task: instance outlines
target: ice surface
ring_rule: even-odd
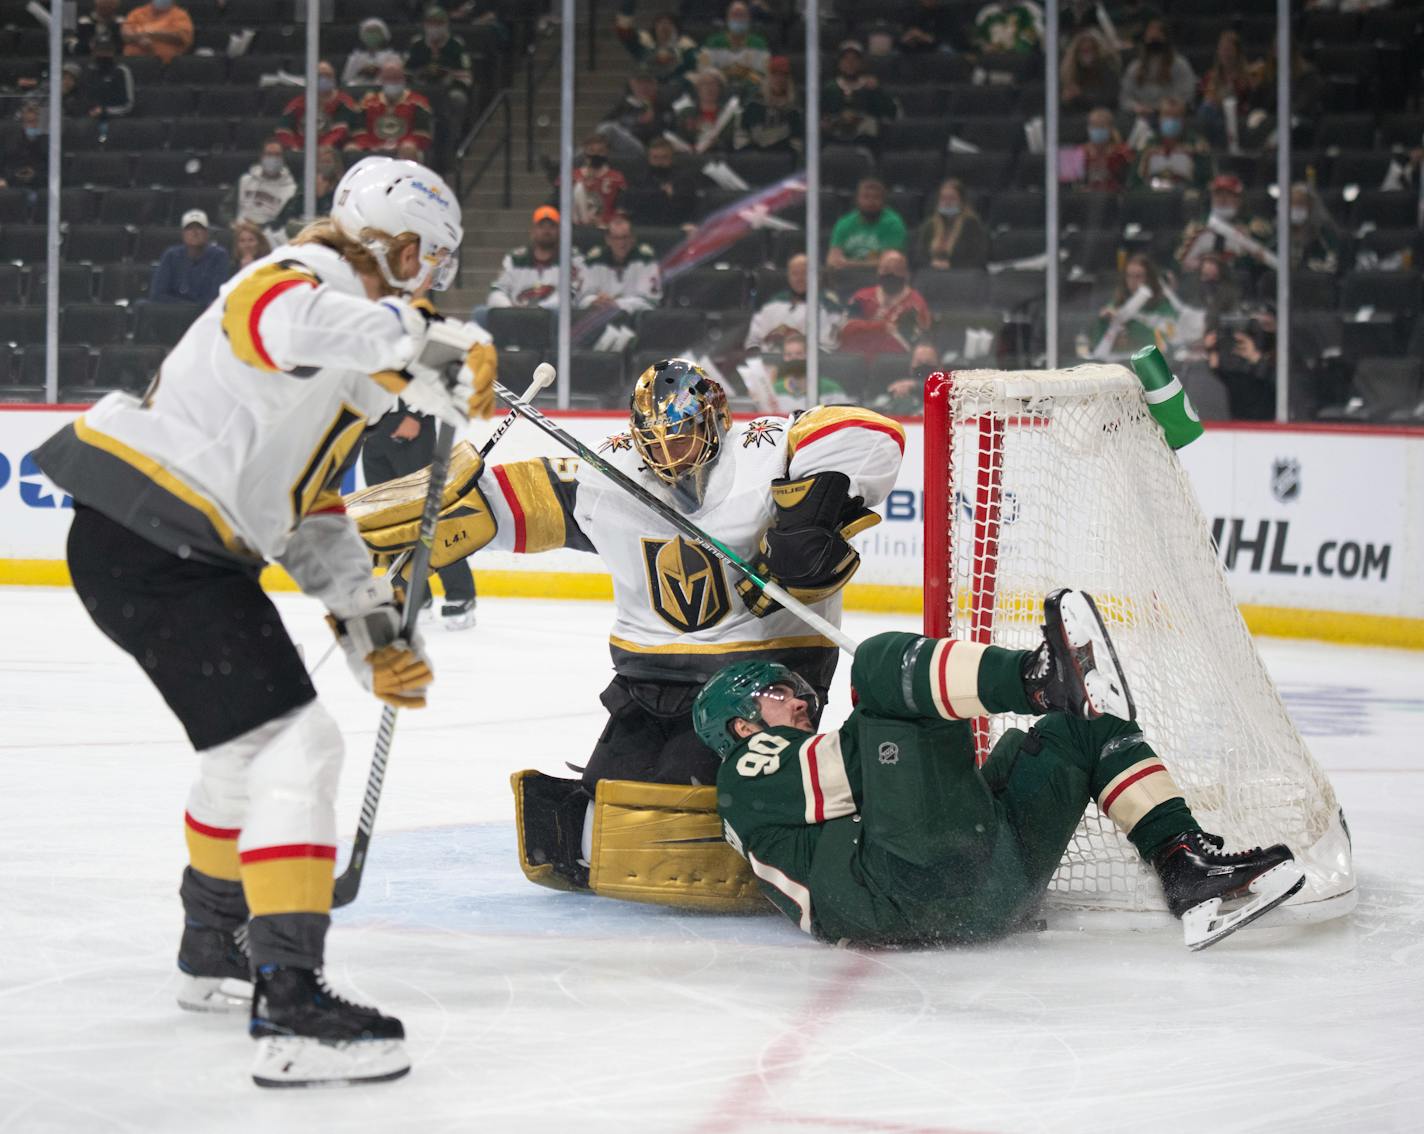
[[[431,709],[401,717],[367,877],[359,901],[338,914],[329,945],[333,981],[404,1018],[416,1069],[402,1082],[343,1091],[259,1092],[247,1079],[252,1050],[241,1019],[183,1014],[174,1003],[182,806],[194,762],[180,728],[130,660],[97,633],[69,591],[0,589],[4,708],[0,771],[0,1132],[61,1131],[631,1131],[754,1134],[765,1132],[1314,1131],[1417,1130],[1424,1126],[1424,760],[1424,654],[1265,642],[1262,651],[1342,800],[1353,832],[1361,901],[1350,919],[1304,929],[1247,931],[1201,955],[1187,952],[1176,927],[1042,932],[979,948],[866,953],[825,948],[775,917],[698,917],[545,891],[525,884],[514,861],[508,773],[531,765],[554,773],[586,756],[603,717],[595,696],[606,680],[609,609],[601,604],[484,600],[473,632],[428,632],[439,678]],[[340,802],[342,831],[353,829],[379,710],[332,657],[316,678],[350,745]],[[287,595],[277,601],[313,663],[330,643],[315,603]],[[851,634],[914,624],[909,618],[850,615]]]

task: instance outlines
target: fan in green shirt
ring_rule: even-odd
[[[722,756],[716,799],[727,841],[747,860],[768,898],[804,931],[823,940],[873,945],[914,945],[985,940],[1013,931],[1034,913],[1090,800],[1111,819],[1160,876],[1169,909],[1183,920],[1185,941],[1193,949],[1208,946],[1287,899],[1303,885],[1304,876],[1283,844],[1227,855],[1222,840],[1201,830],[1170,774],[1142,733],[1115,650],[1091,596],[1061,589],[1044,598],[1044,642],[1031,652],[903,633],[877,634],[857,648],[851,673],[858,705],[837,732],[813,734],[814,696],[804,679],[774,662],[742,662],[724,668],[705,685],[693,707],[698,736]],[[1041,716],[1030,730],[1007,729],[981,769],[976,766],[971,718],[1003,712]]]
[[[856,209],[837,220],[833,229],[826,264],[832,271],[851,264],[876,264],[882,251],[891,250],[905,251],[907,242],[907,228],[900,214],[885,204],[886,188],[877,178],[866,178],[859,182],[856,192]]]

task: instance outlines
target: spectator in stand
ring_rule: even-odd
[[[1160,191],[1199,190],[1206,186],[1211,167],[1210,152],[1206,141],[1188,127],[1185,102],[1173,96],[1162,99],[1159,108],[1156,134],[1138,157],[1132,178],[1134,186]]]
[[[1115,29],[1119,45],[1123,48],[1130,48],[1141,41],[1150,22],[1162,19],[1163,12],[1160,6],[1152,0],[1122,0],[1108,6],[1108,13]]]
[[[1133,173],[1134,155],[1130,147],[1123,142],[1117,130],[1113,113],[1105,107],[1099,107],[1090,112],[1087,122],[1088,141],[1077,146],[1062,147],[1059,159],[1059,181],[1076,189],[1110,193],[1120,193]]]
[[[949,178],[942,182],[937,193],[935,212],[921,223],[915,234],[913,254],[916,267],[943,270],[983,269],[987,263],[989,251],[989,235],[983,222],[967,199],[966,190],[959,178]]]
[[[152,277],[149,299],[154,302],[198,304],[205,307],[217,297],[220,288],[232,272],[227,252],[220,246],[210,242],[209,223],[205,211],[194,209],[184,213],[181,220],[181,243],[170,247],[162,255]]]
[[[1240,34],[1233,30],[1224,30],[1219,37],[1214,61],[1201,80],[1197,117],[1204,134],[1213,145],[1224,148],[1231,140],[1232,121],[1227,108],[1234,103],[1237,133],[1245,131],[1247,115],[1255,100],[1254,74],[1260,69],[1249,64],[1245,58]]]
[[[771,53],[766,39],[752,28],[751,8],[742,0],[735,0],[727,6],[725,28],[709,35],[703,42],[699,55],[700,70],[716,69],[720,73],[733,94],[753,95],[760,88],[767,73]]]
[[[986,4],[974,17],[973,45],[982,54],[1031,54],[1037,52],[1042,41],[1044,27],[1042,6],[1030,0],[1003,0]]]
[[[274,137],[264,144],[258,162],[242,175],[235,188],[234,220],[250,222],[267,232],[270,238],[280,242],[285,234],[276,222],[297,192],[297,183],[286,163],[283,144]]]
[[[790,63],[786,56],[775,56],[770,60],[767,78],[761,91],[750,99],[741,114],[736,137],[737,148],[767,151],[791,151],[799,155],[804,148],[805,120],[792,76]]]
[[[951,42],[955,34],[955,14],[936,0],[916,0],[901,22],[902,29],[898,42],[901,51],[910,54],[952,50]]]
[[[1323,111],[1325,80],[1317,68],[1302,55],[1297,37],[1291,40],[1292,56],[1290,83],[1291,108],[1294,116],[1307,120],[1317,119]],[[1265,59],[1252,67],[1252,76],[1256,87],[1258,105],[1274,109],[1277,86],[1277,43],[1274,37]]]
[[[277,219],[275,227],[288,238],[295,236],[308,221],[317,217],[330,215],[333,204],[334,190],[344,171],[344,165],[339,151],[332,147],[319,147],[316,165],[314,212],[312,217],[306,217],[304,184],[298,182],[298,188]]]
[[[63,118],[75,118],[87,116],[88,106],[83,100],[83,96],[79,89],[80,79],[84,69],[79,63],[71,61],[63,64],[61,70],[61,114]]]
[[[625,93],[606,115],[604,121],[612,123],[645,147],[655,137],[662,133],[667,112],[660,97],[658,81],[646,65],[639,64],[629,76]]]
[[[1340,233],[1319,195],[1306,183],[1296,183],[1291,186],[1289,208],[1290,230],[1290,265],[1293,270],[1301,269],[1334,275],[1340,270]]]
[[[1189,62],[1172,48],[1165,20],[1155,19],[1147,24],[1137,56],[1127,67],[1123,75],[1119,96],[1121,108],[1147,118],[1164,98],[1174,98],[1189,106],[1197,90],[1197,77]]]
[[[629,188],[645,194],[657,193],[656,203],[644,204],[642,212],[632,218],[640,223],[678,225],[689,222],[695,209],[695,185],[692,178],[678,163],[672,143],[666,137],[656,137],[648,143],[645,171],[629,184]]]
[[[683,152],[698,154],[726,151],[733,148],[737,121],[741,108],[740,100],[728,90],[722,74],[714,69],[704,69],[691,76],[692,91],[674,102],[670,112],[672,128],[663,135]]]
[[[1196,273],[1184,276],[1182,280],[1184,297],[1187,302],[1201,308],[1205,314],[1205,327],[1209,330],[1214,330],[1221,315],[1237,311],[1241,302],[1241,292],[1233,276],[1216,253],[1206,253],[1201,257]]]
[[[90,118],[105,119],[127,116],[134,107],[134,83],[131,69],[117,61],[117,43],[113,39],[101,38],[93,40],[90,46],[90,62],[79,80],[78,92],[85,112]]]
[[[1276,358],[1276,320],[1274,310],[1269,304],[1261,308],[1221,316],[1214,331],[1207,332],[1207,364],[1226,387],[1232,420],[1272,420],[1275,412]]]
[[[804,338],[806,330],[806,310],[808,278],[807,256],[798,253],[789,258],[786,268],[787,289],[774,294],[757,309],[751,321],[744,344],[748,352],[778,351],[788,336],[794,334]],[[819,315],[819,337],[822,351],[834,350],[840,326],[844,318],[844,309],[832,292],[822,288]]]
[[[1250,275],[1252,269],[1264,266],[1264,253],[1274,248],[1274,227],[1265,217],[1249,217],[1242,213],[1243,186],[1239,178],[1230,174],[1217,176],[1210,185],[1210,208],[1206,218],[1189,222],[1184,231],[1175,258],[1185,272],[1198,272],[1202,257],[1209,253],[1216,253],[1225,265],[1234,269],[1247,268]],[[1235,239],[1222,235],[1221,228],[1228,228],[1245,240]],[[1250,241],[1259,246],[1255,250],[1243,241]]]
[[[822,126],[828,140],[844,143],[855,143],[878,138],[881,123],[895,118],[899,112],[895,100],[879,87],[878,78],[864,71],[864,47],[857,40],[845,40],[839,47],[835,77],[823,87],[821,100]]]
[[[575,224],[597,226],[605,229],[616,214],[618,199],[628,183],[623,174],[609,164],[609,148],[607,139],[596,133],[589,136],[583,144],[583,162],[574,169],[573,204],[573,219]]]
[[[903,219],[898,212],[885,204],[886,191],[883,182],[874,177],[862,179],[857,185],[854,210],[838,219],[832,231],[826,265],[833,271],[851,264],[875,264],[885,250],[904,250],[907,243],[907,231]]]
[[[386,154],[393,157],[402,142],[408,141],[414,144],[422,155],[428,155],[433,143],[433,123],[431,107],[426,97],[408,88],[404,67],[399,61],[389,61],[382,65],[379,73],[380,85],[378,90],[369,92],[358,106],[358,130],[346,147],[367,154]]]
[[[266,233],[258,226],[249,221],[239,220],[232,224],[232,243],[233,273],[237,272],[269,254],[272,250],[272,243]]]
[[[359,27],[359,45],[350,52],[343,68],[341,82],[342,87],[370,86],[380,82],[380,69],[388,63],[401,62],[401,55],[393,49],[389,28],[383,20],[377,17],[371,17],[362,21]]]
[[[150,0],[150,2],[131,11],[123,22],[121,33],[125,44],[124,54],[135,56],[154,56],[165,64],[181,54],[187,53],[192,47],[194,38],[194,27],[187,11],[170,0]]]
[[[808,398],[807,361],[807,342],[803,334],[792,332],[782,340],[780,358],[772,357],[766,358],[770,387],[776,398],[775,413],[786,414],[811,408]],[[851,404],[854,400],[837,380],[825,372],[823,367],[818,376],[818,396],[816,405]]]
[[[606,321],[598,324],[606,335],[608,326],[617,325],[614,339],[605,349],[621,349],[632,339],[631,320],[637,312],[655,309],[662,300],[662,282],[656,254],[650,245],[638,242],[628,217],[619,215],[612,218],[607,228],[603,242],[589,251],[586,257],[577,303],[578,308],[604,315]]]
[[[1081,112],[1104,106],[1111,107],[1118,105],[1121,80],[1120,63],[1117,54],[1108,48],[1100,32],[1094,28],[1078,32],[1072,39],[1063,57],[1060,68],[1060,96],[1063,109],[1069,112]]]
[[[484,325],[487,310],[498,307],[540,307],[552,311],[557,309],[560,277],[559,250],[559,212],[551,206],[541,206],[533,211],[528,245],[514,249],[503,258],[500,275],[495,279],[485,304],[475,309],[473,320]],[[583,260],[575,251],[571,274],[571,295],[578,296],[582,287]]]
[[[1112,302],[1103,308],[1080,347],[1086,343],[1086,351],[1082,356],[1101,360],[1124,359],[1139,348],[1158,343],[1159,334],[1164,342],[1175,337],[1179,309],[1166,295],[1157,271],[1145,253],[1131,255],[1124,264]],[[1143,302],[1137,296],[1144,287],[1150,296]]]
[[[637,63],[647,66],[659,82],[666,83],[681,78],[697,68],[697,47],[694,41],[680,33],[676,16],[670,12],[659,13],[654,19],[651,30],[639,29],[636,25],[636,0],[622,0],[621,9],[615,18],[615,30],[619,39]]]
[[[318,64],[318,146],[323,147],[340,147],[348,142],[359,113],[353,99],[337,86],[335,68],[331,63],[323,61]],[[281,124],[273,136],[287,149],[300,150],[305,148],[306,96],[304,92],[288,102],[282,113]]]
[[[847,316],[840,333],[840,349],[844,352],[861,353],[869,359],[885,353],[909,353],[915,341],[930,329],[931,316],[924,298],[910,285],[908,261],[902,252],[890,250],[881,253],[878,263],[878,282],[855,293],[849,302]]]
[[[48,158],[48,132],[41,105],[37,100],[27,99],[22,105],[18,115],[21,130],[18,139],[0,154],[0,188],[7,187],[33,189],[43,189],[47,180]]]
[[[895,416],[907,416],[922,413],[924,384],[930,375],[941,368],[939,353],[934,344],[926,339],[917,343],[909,357],[909,375],[889,383],[885,390],[871,401],[870,405],[880,413]]]
[[[448,12],[440,5],[429,5],[424,11],[421,35],[412,40],[406,55],[405,66],[413,80],[427,89],[439,91],[436,98],[441,129],[442,168],[447,165],[453,148],[464,135],[473,82],[472,60],[463,38],[451,34]]]
[[[123,43],[122,32],[124,17],[119,13],[119,0],[94,0],[92,14],[78,17],[72,53],[79,56],[91,55],[94,43],[101,40],[107,40],[119,46]]]

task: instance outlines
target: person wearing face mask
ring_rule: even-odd
[[[1186,120],[1186,103],[1174,96],[1165,98],[1159,103],[1156,133],[1138,156],[1132,173],[1131,187],[1171,192],[1204,188],[1210,175],[1211,163],[1209,147]]]
[[[821,99],[822,127],[829,139],[844,143],[850,143],[878,137],[880,124],[898,116],[898,106],[894,99],[881,88],[876,77],[864,71],[864,47],[856,40],[846,40],[840,45],[834,79],[824,86]]]
[[[941,369],[939,353],[934,344],[928,341],[922,341],[916,344],[910,356],[908,376],[891,382],[871,403],[878,412],[893,416],[908,416],[923,413],[923,393],[925,380],[937,370]]]
[[[696,69],[698,50],[695,41],[680,32],[677,17],[671,12],[662,12],[655,17],[650,28],[639,28],[636,21],[637,0],[623,0],[615,19],[615,34],[637,64],[649,67],[659,82],[666,83],[683,77]]]
[[[988,259],[989,239],[985,225],[968,201],[963,183],[958,178],[948,178],[939,186],[934,213],[923,221],[916,232],[912,252],[916,266],[944,270],[984,269]]]
[[[319,101],[317,111],[318,147],[340,147],[350,138],[358,113],[355,101],[337,86],[334,66],[325,60],[318,63],[318,85]],[[306,95],[304,91],[288,103],[283,111],[280,125],[274,135],[283,146],[291,150],[305,149]]]
[[[874,264],[886,249],[904,250],[907,243],[907,229],[899,213],[885,204],[886,186],[877,178],[864,178],[857,185],[854,211],[839,218],[832,231],[826,265],[833,271],[851,264]]]
[[[449,151],[463,135],[473,81],[472,61],[465,40],[451,33],[448,13],[440,5],[430,5],[424,10],[421,34],[412,40],[407,51],[405,65],[412,80],[434,94],[442,127],[440,145],[441,151]]]
[[[759,90],[767,74],[771,56],[767,40],[759,33],[752,30],[751,8],[742,0],[734,0],[726,10],[725,28],[712,33],[703,42],[699,56],[700,70],[714,69],[723,75],[732,93],[749,97]]]
[[[0,188],[7,187],[34,189],[41,189],[46,184],[48,164],[48,133],[45,127],[42,106],[38,101],[31,99],[22,104],[18,117],[21,128],[19,138],[9,143],[0,142],[5,147],[0,153]]]
[[[1062,109],[1067,112],[1084,112],[1100,106],[1114,107],[1118,102],[1121,79],[1119,61],[1116,53],[1108,49],[1099,31],[1085,28],[1074,36],[1064,54],[1060,67],[1060,93]]]
[[[1252,275],[1265,264],[1260,252],[1251,250],[1222,234],[1220,227],[1225,226],[1247,237],[1268,249],[1275,246],[1274,227],[1267,218],[1246,216],[1242,210],[1243,187],[1240,179],[1232,175],[1219,175],[1210,184],[1210,210],[1205,218],[1189,223],[1183,233],[1176,255],[1177,262],[1185,272],[1198,272],[1202,256],[1213,251],[1233,270],[1245,270],[1247,275]]]
[[[667,138],[659,136],[652,139],[647,146],[645,168],[630,180],[628,188],[637,191],[635,198],[628,200],[628,210],[632,219],[638,223],[658,225],[682,225],[690,221],[695,208],[695,185],[693,177],[678,162],[673,145]]]
[[[191,50],[194,39],[194,27],[188,12],[170,0],[151,0],[151,2],[131,11],[124,21],[121,33],[125,44],[124,54],[136,56],[154,56],[164,63]]]
[[[91,43],[91,60],[80,76],[78,87],[81,105],[88,117],[99,119],[122,117],[131,113],[134,105],[134,83],[131,69],[116,60],[117,43],[113,39],[99,38]]]
[[[1338,229],[1317,193],[1306,183],[1295,183],[1291,188],[1289,212],[1290,224],[1290,259],[1292,269],[1303,269],[1308,271],[1335,274],[1339,268],[1340,235]]]
[[[358,106],[359,128],[345,148],[368,154],[394,155],[403,141],[413,142],[423,155],[430,153],[434,140],[432,111],[428,99],[408,87],[404,65],[397,60],[383,64],[379,73],[380,86],[367,94]]]
[[[381,67],[388,63],[401,62],[400,54],[392,48],[390,31],[385,21],[377,17],[371,17],[362,21],[358,29],[359,43],[349,54],[343,67],[341,81],[342,87],[372,86],[378,83]]]
[[[1112,112],[1105,107],[1097,107],[1089,114],[1087,124],[1087,142],[1061,148],[1059,154],[1059,181],[1076,189],[1115,194],[1123,190],[1134,165],[1134,155],[1130,147],[1123,142],[1116,128]]]
[[[575,224],[590,225],[606,228],[616,213],[619,197],[628,184],[624,175],[609,164],[609,148],[606,139],[594,133],[583,144],[584,163],[574,170],[573,215]]]
[[[1143,117],[1148,117],[1164,98],[1173,97],[1189,105],[1196,92],[1198,79],[1189,62],[1172,48],[1165,20],[1155,19],[1147,24],[1137,56],[1128,66],[1123,75],[1119,99],[1121,108]]]
[[[930,311],[922,295],[910,285],[908,261],[902,252],[892,250],[881,253],[877,266],[877,283],[855,292],[848,304],[848,316],[840,331],[840,349],[844,352],[861,353],[870,361],[877,355],[891,353],[910,353],[912,344],[929,330],[931,323]]]
[[[298,185],[286,163],[284,147],[274,137],[264,144],[258,160],[240,179],[236,187],[233,214],[235,220],[251,222],[263,230],[274,243],[281,242],[285,234],[279,220],[287,206],[297,195]]]

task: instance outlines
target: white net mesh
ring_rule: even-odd
[[[1202,825],[1236,847],[1282,842],[1291,846],[1307,871],[1307,886],[1292,903],[1320,915],[1353,889],[1348,843],[1339,825],[1336,796],[1287,715],[1228,590],[1195,495],[1150,413],[1136,378],[1121,366],[1086,366],[1058,372],[955,372],[946,396],[928,399],[927,417],[941,416],[944,441],[936,453],[936,421],[926,422],[926,581],[946,579],[947,589],[927,586],[927,631],[1019,649],[1037,645],[1044,593],[1065,585],[1093,594],[1116,643],[1148,740],[1164,759]],[[1051,904],[1126,910],[1160,910],[1160,891],[1129,843],[1091,806],[1050,887]],[[1024,718],[994,717],[979,735],[982,756],[1007,726],[1028,727]],[[939,515],[934,514],[935,478],[946,488]]]

